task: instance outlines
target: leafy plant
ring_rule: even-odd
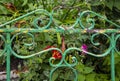
[[[4,23],[17,17],[25,14],[28,12],[39,8],[44,9],[50,12],[54,11],[52,12],[53,17],[53,21],[51,25],[51,27],[57,27],[60,25],[66,29],[74,23],[75,23],[77,17],[78,18],[79,13],[85,10],[91,10],[101,14],[102,15],[106,18],[111,20],[119,24],[120,24],[120,1],[118,0],[66,0],[51,0],[18,0],[1,0],[0,3],[0,24]],[[15,37],[12,46],[16,53],[23,55],[29,55],[33,53],[38,52],[42,50],[47,46],[54,46],[60,49],[62,45],[61,40],[62,36],[64,36],[66,49],[70,47],[76,47],[81,48],[79,47],[83,45],[81,44],[86,44],[88,47],[88,51],[92,52],[96,54],[103,53],[108,46],[109,40],[105,37],[101,35],[95,38],[95,41],[100,42],[101,46],[95,46],[90,42],[90,38],[92,34],[77,34],[79,33],[74,34],[70,34],[64,33],[66,34],[54,33],[37,33],[32,35],[36,36],[35,37],[35,41],[33,45],[31,46],[25,46],[24,43],[31,43],[32,40],[30,36],[26,35],[20,35]],[[78,60],[78,64],[74,67],[77,71],[78,75],[78,81],[110,81],[110,60],[109,56],[102,58],[97,58],[89,56],[90,55],[81,56],[81,52],[74,51],[69,53],[68,57],[66,57],[66,60],[70,63],[72,63],[71,56],[75,56]],[[49,74],[52,68],[49,64],[48,59],[52,56],[52,52],[48,52],[50,53],[46,53],[41,56],[37,56],[29,59],[24,62],[24,66],[26,66],[28,71],[28,72],[20,74],[20,81],[48,81],[49,79]],[[39,17],[46,21],[46,22],[41,25],[42,26],[46,24],[47,22],[48,17],[46,16],[40,16],[36,14],[34,14],[26,18],[23,18],[23,20],[18,21],[11,25],[6,25],[9,27],[15,27],[22,28],[29,27],[33,28],[33,24],[32,24],[34,19]],[[54,72],[53,77],[52,76],[53,81],[71,81],[74,79],[74,75],[72,71],[70,69],[66,68],[60,68]],[[110,28],[114,28],[114,26],[110,24],[96,16],[91,14],[90,17],[94,18],[96,23],[95,28],[100,29]],[[120,70],[119,72],[120,61],[119,57],[116,53],[115,55],[115,59],[116,59],[115,63],[116,67],[116,81],[120,81]],[[0,57],[0,63],[3,64],[5,63],[3,58],[1,59]],[[84,23],[82,24],[86,24],[85,19],[83,19]],[[12,36],[16,34],[17,33],[12,33]],[[79,24],[75,27],[79,28]],[[119,46],[116,47],[119,49]]]

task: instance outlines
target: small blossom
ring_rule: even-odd
[[[84,43],[81,47],[82,51],[82,53],[80,54],[85,55],[88,50],[88,46],[85,44]]]
[[[61,53],[60,52],[56,50],[52,50],[52,57],[56,59],[61,59],[62,57]],[[44,49],[55,48],[55,46],[54,46],[48,46]]]

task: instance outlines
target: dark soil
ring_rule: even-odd
[[[23,61],[24,63],[24,60],[17,58],[13,56],[11,56],[10,69],[13,70],[18,70],[18,65],[24,66]],[[0,71],[5,71],[6,69],[6,62],[2,65],[0,65]]]

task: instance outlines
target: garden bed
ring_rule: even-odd
[[[10,73],[11,77],[10,75],[11,81],[18,81],[18,80],[20,76],[19,74],[27,71],[25,68],[25,66],[23,64],[24,60],[19,59],[14,57],[11,57],[11,67],[10,65],[11,69]],[[4,64],[0,66],[0,81],[6,81],[7,77],[5,76],[7,76],[6,69],[6,63],[4,63]]]

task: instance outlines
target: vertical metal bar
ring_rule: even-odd
[[[114,59],[115,61],[114,56],[114,49],[112,49],[111,56],[111,75],[112,81],[115,81],[115,68]]]
[[[115,43],[115,39],[114,41],[115,37],[114,39],[115,35],[114,32],[111,37],[112,38],[111,43],[112,47],[111,54],[111,81],[115,81],[115,65],[114,60],[115,62],[114,55],[114,49],[116,44]]]
[[[7,33],[7,38],[6,36],[7,42],[6,46],[7,44],[6,48],[7,46],[7,57],[6,61],[8,62],[6,64],[7,68],[6,66],[7,74],[7,81],[10,81],[10,48],[9,50],[10,42],[10,33]]]

